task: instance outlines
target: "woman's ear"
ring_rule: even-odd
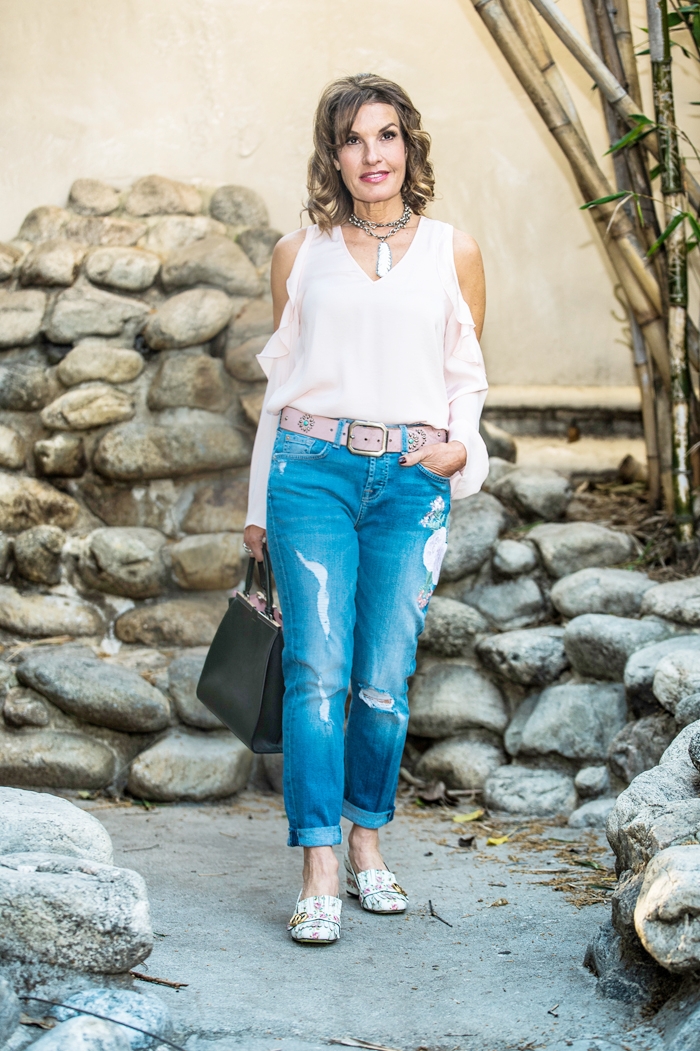
[[[334,155],[333,159],[333,163],[337,171],[341,171],[341,167],[337,159]]]

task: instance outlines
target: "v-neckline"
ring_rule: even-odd
[[[337,228],[339,238],[346,253],[354,265],[364,277],[368,281],[373,285],[379,285],[389,277],[404,261],[411,252],[423,223],[424,216],[419,216],[417,225],[414,236],[406,251],[399,261],[394,265],[384,277],[379,277],[375,280],[366,272],[352,255],[348,247],[343,234],[342,225],[339,224]]]

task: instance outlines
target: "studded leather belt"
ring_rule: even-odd
[[[387,452],[403,452],[401,425],[387,425],[370,421],[354,420],[344,422],[339,443],[346,446],[350,452],[359,455],[377,457]],[[301,412],[291,407],[286,407],[281,412],[280,428],[335,443],[340,420]],[[447,431],[427,425],[407,425],[407,452],[413,452],[425,446],[447,441]]]

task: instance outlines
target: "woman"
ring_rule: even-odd
[[[486,301],[480,251],[472,238],[422,214],[433,197],[434,176],[428,157],[430,140],[410,99],[398,85],[373,74],[338,79],[324,91],[316,112],[307,209],[314,225],[282,238],[274,250],[271,280],[276,331],[258,358],[269,380],[253,455],[245,544],[259,561],[268,542],[284,618],[284,790],[290,845],[304,847],[303,886],[288,928],[296,941],[329,944],[341,935],[338,867],[332,846],[342,842],[340,814],[352,821],[346,861],[347,888],[369,912],[400,913],[409,900],[380,855],[378,829],[393,818],[395,794],[408,721],[407,678],[414,672],[416,645],[445,551],[450,500],[477,492],[488,471],[488,458],[477,428],[487,386],[479,342]],[[348,683],[353,693],[346,724]]]

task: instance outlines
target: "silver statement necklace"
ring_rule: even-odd
[[[409,205],[405,204],[402,216],[393,222],[383,223],[377,223],[357,217],[353,211],[349,218],[349,222],[369,235],[379,240],[376,267],[376,275],[381,278],[387,275],[392,268],[393,263],[391,249],[387,242],[388,238],[407,226],[411,218],[412,213]],[[386,229],[387,233],[377,233],[377,229]]]

